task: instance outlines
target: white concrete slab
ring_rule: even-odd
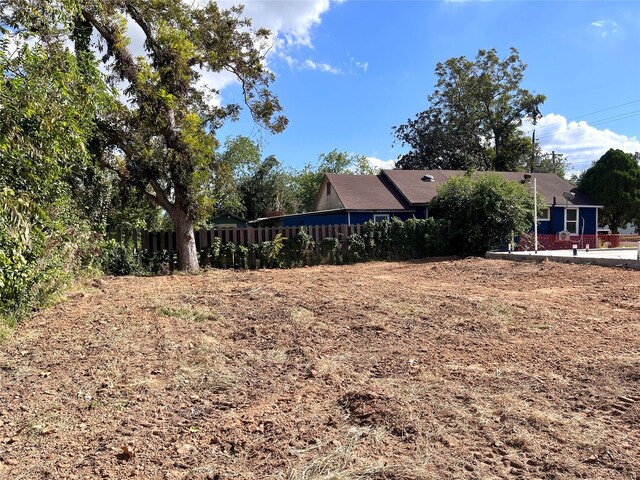
[[[615,248],[613,249],[590,249],[588,252],[584,249],[578,249],[576,256],[572,250],[539,250],[536,254],[534,251],[510,252],[487,252],[487,258],[500,259],[518,261],[541,261],[545,259],[552,261],[567,263],[587,264],[614,267],[620,267],[636,269],[640,269],[640,261],[637,248]]]

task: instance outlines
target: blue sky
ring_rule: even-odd
[[[333,149],[367,155],[375,165],[389,166],[406,149],[393,143],[392,126],[402,123],[427,107],[427,99],[435,84],[434,69],[437,63],[453,56],[475,57],[478,49],[496,48],[501,57],[506,56],[512,46],[518,48],[522,60],[528,65],[524,82],[525,88],[549,97],[541,109],[545,116],[536,128],[543,149],[567,154],[574,170],[584,170],[610,147],[640,152],[640,2],[551,1],[519,2],[495,1],[352,1],[334,2],[318,1],[248,1],[244,12],[254,20],[254,26],[265,26],[274,32],[274,46],[267,59],[277,78],[273,88],[280,98],[290,122],[288,129],[280,135],[271,136],[253,126],[248,116],[220,131],[221,140],[230,135],[245,134],[261,142],[265,155],[273,154],[286,165],[296,168],[316,162],[319,154]],[[222,102],[239,101],[238,86],[227,79],[218,79]]]

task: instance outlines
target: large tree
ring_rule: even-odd
[[[631,155],[616,149],[610,149],[588,169],[584,172],[579,183],[579,188],[593,198],[597,202],[603,205],[599,218],[601,223],[608,224],[613,233],[618,233],[618,229],[632,221],[640,218],[640,167],[637,160]]]
[[[294,213],[298,206],[298,200],[295,195],[295,190],[292,185],[292,175],[284,169],[275,156],[271,155],[266,158],[238,181],[238,190],[245,212],[246,218],[251,220],[264,217],[270,212]]]
[[[475,60],[470,60],[463,56],[451,58],[443,63],[438,63],[435,70],[437,81],[434,92],[429,96],[429,108],[404,124],[394,127],[394,133],[400,144],[409,146],[410,151],[401,156],[397,164],[398,168],[413,169],[420,168],[441,169],[515,170],[522,162],[526,154],[527,142],[519,128],[526,117],[535,122],[540,116],[539,108],[545,99],[544,95],[532,93],[521,87],[526,66],[521,60],[517,50],[513,48],[505,59],[500,59],[496,50],[479,50]]]
[[[179,270],[196,270],[198,266],[193,229],[196,222],[205,215],[211,202],[208,190],[217,165],[215,132],[225,120],[238,118],[240,105],[217,106],[211,97],[219,92],[206,88],[203,76],[210,73],[229,72],[240,82],[244,101],[256,122],[271,132],[281,132],[286,126],[288,120],[279,114],[281,106],[269,88],[275,76],[265,67],[263,55],[270,35],[266,29],[251,30],[250,20],[242,18],[242,6],[223,10],[210,1],[202,4],[170,0],[61,0],[62,8],[75,14],[67,33],[74,42],[76,55],[91,56],[96,48],[103,51],[102,61],[109,74],[109,82],[117,88],[110,111],[96,120],[100,138],[95,151],[103,164],[145,194],[150,201],[166,210],[176,228]],[[46,18],[52,3],[41,0],[4,0],[11,4],[9,21],[15,25],[25,25],[35,35],[46,35],[47,25],[57,23],[57,18]],[[144,45],[132,45],[129,33],[135,27],[144,37]],[[135,56],[135,48],[140,48],[144,54]]]

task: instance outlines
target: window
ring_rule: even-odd
[[[572,234],[577,235],[578,233],[578,208],[567,208],[565,211],[565,230]]]
[[[389,215],[387,214],[374,214],[373,219],[374,222],[377,223],[385,221],[389,221]]]
[[[538,208],[537,212],[538,218],[538,220],[546,220],[546,221],[550,220],[550,212],[549,208],[544,207],[546,208]]]
[[[329,196],[331,195],[331,184],[327,182],[326,195]]]

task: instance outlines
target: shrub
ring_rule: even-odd
[[[341,247],[341,243],[339,239],[332,237],[325,237],[320,243],[320,257],[321,263],[328,263],[337,264],[342,263]]]
[[[505,179],[499,175],[491,173],[482,175],[475,179],[469,174],[462,177],[454,177],[437,188],[438,194],[431,202],[430,209],[433,215],[448,222],[448,240],[453,253],[463,255],[481,255],[504,244],[513,232],[518,233],[528,231],[533,223],[533,196],[526,186]]]
[[[113,239],[102,242],[100,260],[100,266],[104,272],[113,275],[130,275],[139,272],[140,268],[139,259],[133,254],[132,250],[122,244],[118,243]]]
[[[354,233],[350,235],[347,239],[347,261],[353,263],[365,261],[368,259],[367,254],[367,250],[365,240],[362,236]]]
[[[283,263],[281,252],[282,252],[286,238],[279,233],[273,241],[266,241],[258,244],[257,253],[262,267],[271,268],[281,268]]]
[[[287,266],[294,267],[296,266],[307,265],[311,263],[315,243],[305,227],[300,227],[295,236],[287,240],[285,244],[285,251]]]

